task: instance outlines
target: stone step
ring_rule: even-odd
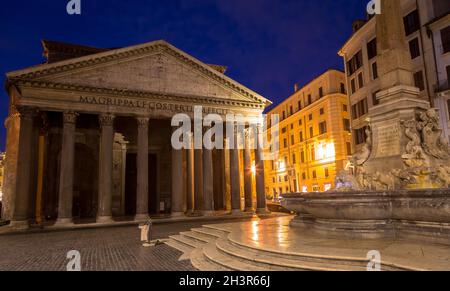
[[[201,248],[204,244],[197,241],[188,237],[181,235],[172,235],[174,236],[170,236],[169,238],[187,246],[193,248]]]
[[[208,243],[217,239],[217,237],[213,237],[202,233],[191,231],[187,231],[189,232],[182,232],[180,233],[181,235],[189,238],[195,240],[200,243]]]
[[[191,254],[190,257],[191,262],[194,267],[195,268],[202,271],[232,271],[232,270],[207,259],[203,252],[203,251],[202,247],[198,249],[194,249]]]
[[[167,240],[169,241],[163,242],[167,245],[183,253],[183,254],[180,259],[181,260],[189,259],[190,252],[191,253],[194,249],[194,248],[185,244],[184,244],[172,239]]]
[[[206,227],[201,227],[203,228],[195,228],[191,229],[191,231],[203,234],[211,237],[212,238],[219,238],[224,236],[228,234],[228,232],[226,232],[210,228]]]
[[[215,243],[211,243],[203,246],[203,254],[209,261],[231,270],[236,271],[270,271],[270,269],[255,265],[247,263],[243,261],[237,260],[235,257],[227,255],[223,253],[218,250]]]
[[[276,254],[262,250],[258,250],[233,244],[230,240],[218,239],[216,242],[216,246],[219,251],[238,260],[246,262],[246,263],[276,271],[300,271],[304,270],[315,271],[330,271],[334,270],[349,271],[366,271],[366,264],[362,265],[358,263],[354,266],[351,261],[349,264],[342,264],[326,259],[297,256],[285,255]]]

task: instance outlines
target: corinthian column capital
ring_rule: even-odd
[[[64,112],[63,113],[63,121],[64,123],[68,123],[72,124],[75,123],[77,118],[79,114],[75,112],[71,111],[66,111]]]
[[[149,118],[147,117],[137,117],[136,119],[138,124],[138,128],[139,128],[143,129],[148,128],[149,124]]]
[[[101,114],[99,117],[99,121],[101,126],[112,126],[114,121],[115,116],[112,114]]]

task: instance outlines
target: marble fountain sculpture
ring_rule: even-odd
[[[369,126],[366,131],[367,141],[360,151],[354,154],[346,171],[340,172],[336,178],[334,190],[323,193],[309,193],[287,194],[283,196],[282,205],[298,214],[291,222],[292,226],[305,227],[327,235],[342,235],[358,238],[405,238],[431,241],[450,245],[450,148],[448,142],[442,135],[438,114],[426,100],[419,98],[419,89],[414,87],[409,53],[404,40],[403,25],[398,1],[382,0],[382,13],[377,16],[377,38],[380,79],[382,90],[376,95],[380,103],[369,110]]]

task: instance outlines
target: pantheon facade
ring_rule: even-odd
[[[212,215],[229,212],[236,213],[247,210],[265,211],[264,168],[258,150],[218,149],[174,150],[171,144],[172,131],[171,120],[177,112],[193,116],[195,106],[203,106],[203,114],[214,113],[224,117],[228,114],[239,114],[249,117],[259,117],[270,101],[226,76],[224,66],[205,64],[163,40],[117,49],[102,49],[43,40],[45,63],[8,73],[6,87],[10,99],[9,114],[6,121],[7,135],[5,174],[2,218],[10,220],[12,227],[25,228],[36,222],[40,224],[53,222],[57,225],[66,225],[78,221],[110,223],[128,216],[139,222],[152,216]]]

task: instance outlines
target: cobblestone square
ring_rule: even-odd
[[[135,226],[121,227],[104,228],[27,234],[5,235],[0,236],[0,271],[65,271],[69,260],[65,257],[70,250],[78,250],[81,255],[81,271],[196,271],[189,261],[177,261],[182,253],[164,244],[149,248],[144,248],[139,240],[141,231]],[[154,239],[162,239],[193,227],[202,226],[201,222],[154,225]]]

